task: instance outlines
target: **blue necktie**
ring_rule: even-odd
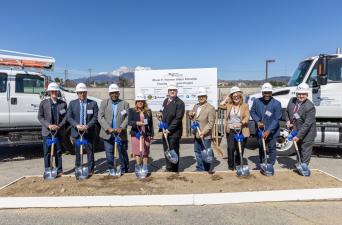
[[[80,122],[83,126],[85,124],[84,111],[84,105],[82,100],[81,102],[81,121]]]

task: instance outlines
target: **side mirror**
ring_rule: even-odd
[[[327,56],[323,55],[320,55],[318,60],[317,63],[317,81],[319,85],[326,85],[327,83],[327,65],[328,59],[327,61]]]

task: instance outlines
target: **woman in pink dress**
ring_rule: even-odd
[[[148,107],[143,94],[138,94],[135,99],[135,107],[129,109],[128,118],[128,123],[131,127],[130,136],[131,134],[131,140],[132,152],[136,159],[136,164],[141,164],[140,157],[140,137],[142,140],[142,150],[143,164],[147,166],[151,139],[153,138],[154,134],[152,116],[152,112]]]

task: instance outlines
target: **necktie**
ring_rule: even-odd
[[[80,122],[83,126],[85,124],[84,121],[85,121],[84,114],[84,104],[82,100],[81,102],[81,121]]]

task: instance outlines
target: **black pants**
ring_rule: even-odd
[[[179,158],[179,151],[180,143],[179,145],[180,139],[180,137],[168,137],[169,144],[170,148],[170,150],[174,149],[178,156],[178,160]],[[166,170],[170,172],[178,172],[179,170],[179,163],[180,159],[176,164],[171,163],[166,157],[165,154],[164,155],[166,162]],[[163,146],[164,152],[168,150],[166,142],[164,136],[163,137]]]
[[[314,145],[314,141],[308,141],[306,142],[301,141],[297,142],[298,147],[302,162],[308,164],[309,164],[311,158],[313,146]],[[298,157],[297,155],[297,159],[298,161]]]
[[[234,134],[235,134],[234,130],[230,129],[229,133],[226,133],[227,143],[227,148],[228,164],[228,168],[230,169],[235,168],[236,165],[240,165],[241,161],[240,160],[240,156],[239,151],[238,144],[234,139]],[[245,139],[241,142],[241,146],[242,156],[243,156],[245,146],[247,138],[243,138]]]

